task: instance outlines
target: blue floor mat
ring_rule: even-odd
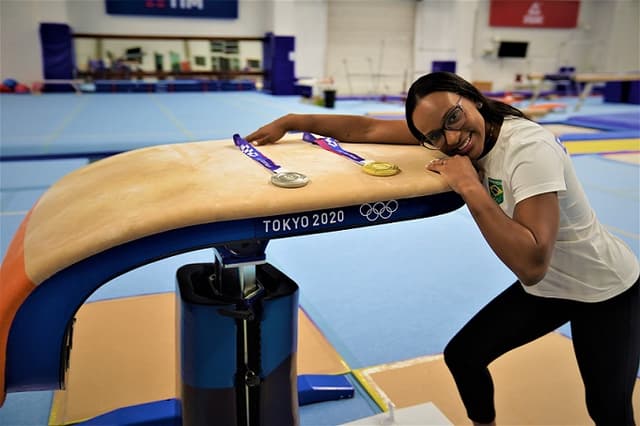
[[[0,411],[0,425],[7,426],[39,426],[48,425],[49,415],[51,408],[53,395],[53,391],[34,391],[32,392],[8,393],[6,400]]]
[[[640,130],[640,108],[638,111],[634,111],[623,113],[595,115],[588,115],[572,116],[566,120],[566,124],[620,131],[625,130]]]
[[[513,274],[504,267],[490,250],[464,208],[453,213],[428,219],[273,241],[268,248],[268,259],[294,279],[301,288],[300,303],[349,365],[354,369],[441,352],[450,338],[470,317],[493,297],[515,280]]]
[[[572,160],[578,176],[599,220],[613,233],[624,240],[639,257],[640,255],[640,167],[635,164],[613,161],[598,155],[573,156]]]
[[[1,156],[34,155],[104,151],[123,151],[153,145],[215,139],[229,139],[234,133],[247,134],[264,124],[290,112],[307,113],[351,113],[337,109],[329,109],[301,102],[299,97],[288,96],[276,97],[258,92],[215,92],[217,93],[87,94],[81,96],[70,94],[50,94],[43,96],[0,96],[0,107],[3,112],[2,141],[0,152]]]
[[[69,173],[87,164],[87,159],[73,159],[71,160],[24,161],[8,162],[0,162],[0,190],[15,190],[46,189],[58,180]]]

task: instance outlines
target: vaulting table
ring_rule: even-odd
[[[302,188],[280,188],[270,183],[270,172],[240,151],[230,139],[156,146],[122,153],[90,164],[67,175],[50,187],[30,210],[13,239],[3,260],[0,279],[0,402],[7,392],[64,388],[74,316],[86,299],[101,285],[130,270],[169,256],[209,247],[216,253],[218,279],[235,268],[248,275],[234,274],[232,279],[255,285],[248,266],[267,281],[280,271],[257,271],[265,261],[265,248],[270,239],[346,229],[439,215],[459,208],[464,203],[437,174],[425,170],[425,164],[440,154],[417,146],[377,144],[342,144],[343,148],[368,159],[395,163],[402,171],[388,178],[368,175],[355,162],[302,141],[302,134],[291,134],[278,143],[259,147],[260,152],[288,170],[304,173],[311,181]],[[204,378],[213,372],[196,370],[212,343],[200,342],[183,314],[181,334],[190,334],[188,345],[183,350],[182,379],[195,378],[205,388],[210,385]],[[217,309],[238,325],[253,319],[252,306],[235,301],[226,311]],[[274,357],[263,333],[262,360],[277,368],[281,360]],[[250,386],[268,381],[268,367],[257,368],[258,377],[245,377]],[[193,307],[205,309],[208,302],[200,303],[196,294]],[[295,335],[287,344],[295,351]],[[198,394],[190,404],[201,404]],[[273,327],[267,324],[262,326],[262,331]],[[265,387],[261,399],[271,389]],[[193,358],[185,365],[184,356]],[[192,349],[201,343],[204,349]]]

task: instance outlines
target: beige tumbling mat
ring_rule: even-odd
[[[494,379],[497,419],[498,425],[586,425],[593,424],[587,413],[584,401],[584,391],[577,367],[570,339],[555,332],[497,359],[490,367]],[[356,374],[381,405],[390,400],[397,409],[432,402],[454,425],[466,425],[470,424],[454,383],[441,355],[420,358],[358,370]],[[634,404],[636,423],[640,423],[640,380],[637,380],[634,395]]]
[[[605,158],[621,162],[633,164],[640,165],[640,152],[630,152],[628,153],[612,154],[608,154],[604,155]]]
[[[65,390],[55,391],[49,423],[53,425],[70,424],[91,418],[118,408],[177,397],[176,345],[175,330],[175,309],[176,297],[173,292],[86,303],[78,312],[74,328],[73,343]],[[337,353],[300,308],[298,318],[298,374],[345,374],[349,369]]]
[[[551,124],[542,124],[542,127],[552,132],[555,136],[560,136],[564,134],[571,134],[582,133],[589,134],[598,133],[602,133],[602,130],[585,127],[577,126],[555,123]]]

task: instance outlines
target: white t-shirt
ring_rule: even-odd
[[[528,293],[540,296],[568,299],[586,302],[603,301],[623,292],[634,284],[640,273],[640,266],[635,255],[625,243],[608,232],[597,219],[577,178],[570,158],[565,149],[552,133],[535,123],[525,119],[508,117],[504,122],[495,146],[490,152],[478,161],[483,182],[494,199],[511,219],[517,203],[529,197],[548,192],[557,192],[560,212],[559,229],[548,272],[543,280],[532,286],[523,286]]]

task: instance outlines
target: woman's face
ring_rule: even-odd
[[[434,92],[419,100],[412,116],[415,126],[424,137],[426,142],[449,155],[465,155],[474,160],[480,157],[484,149],[485,133],[485,121],[474,103],[458,94],[450,92]]]

